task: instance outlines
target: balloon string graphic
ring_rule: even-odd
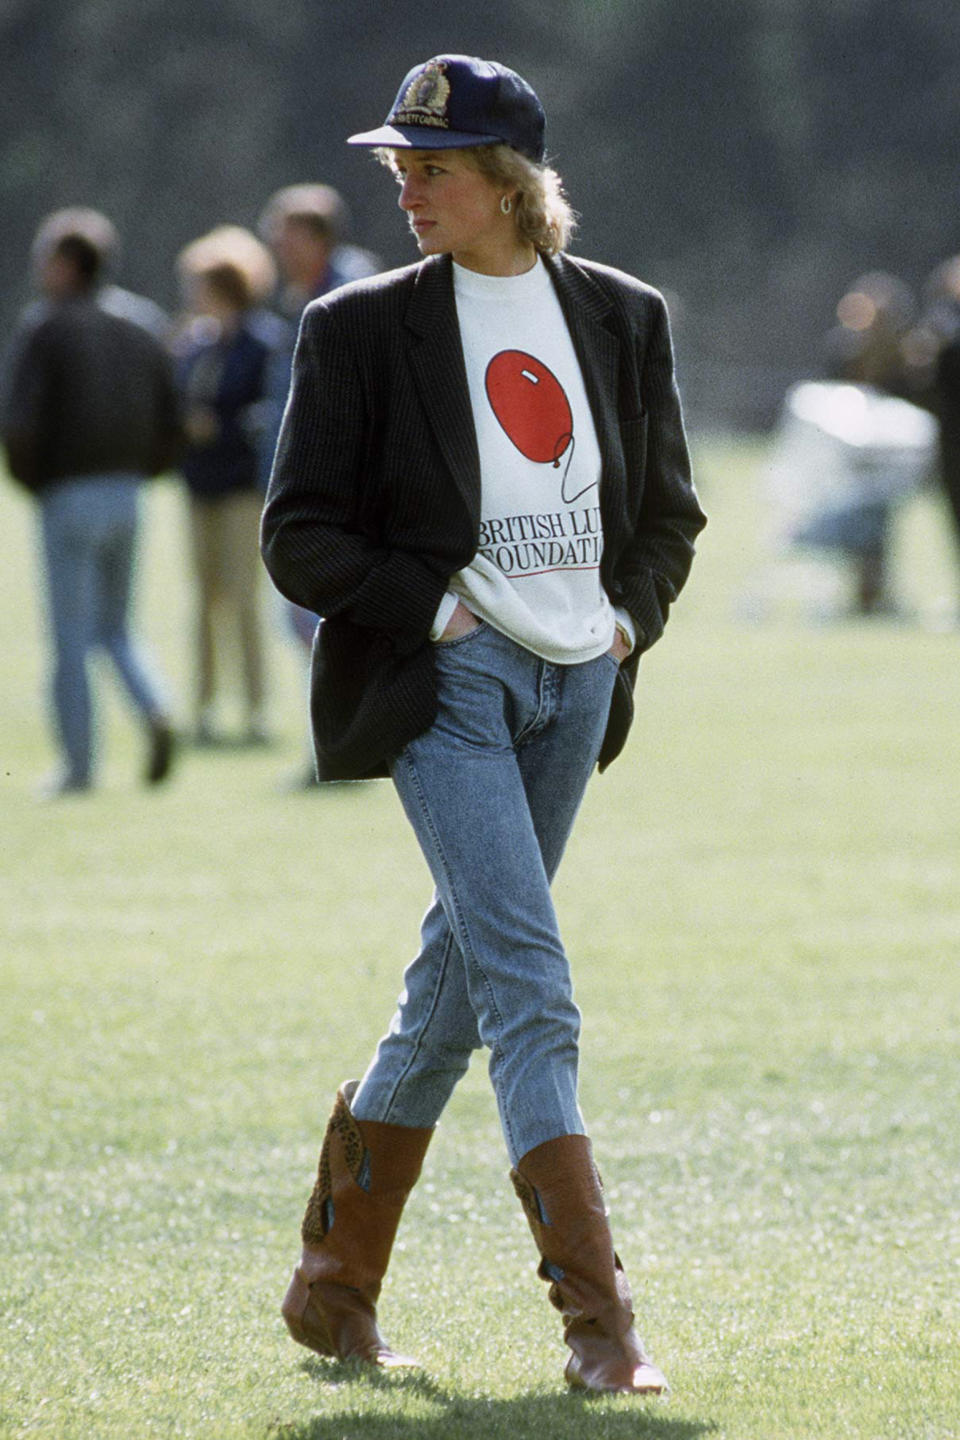
[[[564,504],[571,504],[596,485],[596,481],[590,483],[574,494],[567,494],[567,482],[570,468],[575,448],[575,437],[571,431],[559,437],[556,444],[553,462],[554,469],[560,467],[560,458],[567,450],[567,459],[561,483],[561,497]]]

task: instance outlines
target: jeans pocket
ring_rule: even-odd
[[[448,640],[439,640],[433,643],[436,651],[447,651],[459,648],[467,644],[479,634],[487,629],[487,621],[478,619],[476,624],[469,630],[460,635]]]

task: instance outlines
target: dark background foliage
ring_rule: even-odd
[[[48,210],[70,203],[90,204],[110,213],[126,239],[121,280],[174,307],[173,261],[182,244],[221,220],[253,225],[265,198],[278,185],[315,177],[342,188],[354,215],[354,235],[393,265],[416,257],[387,177],[342,139],[383,119],[406,69],[433,54],[452,49],[501,59],[529,77],[547,107],[549,149],[583,221],[574,249],[635,272],[670,293],[689,408],[701,424],[763,423],[790,379],[820,368],[822,338],[843,288],[863,269],[890,268],[918,289],[935,264],[960,249],[960,7],[952,0],[536,0],[451,0],[427,6],[406,0],[282,0],[0,0],[0,200],[5,242],[0,249],[0,322],[6,332],[27,293],[26,256],[35,225]]]

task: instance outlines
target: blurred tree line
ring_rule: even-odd
[[[703,424],[758,423],[770,415],[786,383],[821,366],[821,341],[843,287],[864,269],[889,268],[917,287],[937,262],[960,249],[960,7],[955,0],[570,0],[448,0],[441,6],[365,0],[198,0],[0,0],[0,195],[6,240],[0,251],[0,324],[8,328],[27,291],[26,262],[30,238],[43,213],[67,203],[105,209],[126,239],[121,281],[175,307],[173,260],[183,244],[221,220],[253,225],[266,196],[281,183],[322,178],[342,189],[354,214],[354,236],[393,265],[416,258],[387,176],[342,142],[348,133],[380,123],[407,68],[437,52],[460,51],[502,59],[529,77],[546,105],[549,150],[583,219],[575,250],[636,272],[671,295],[689,409]]]

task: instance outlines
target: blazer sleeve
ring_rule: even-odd
[[[643,471],[639,505],[632,513],[633,524],[628,540],[618,556],[616,571],[616,599],[628,609],[638,626],[637,651],[649,648],[662,634],[670,607],[687,579],[693,559],[695,539],[706,523],[692,480],[666,307],[662,297],[655,295],[655,314],[643,351],[638,357],[641,416],[623,425],[628,466]],[[637,478],[631,475],[628,482],[632,492]]]
[[[398,653],[410,653],[426,640],[446,586],[446,576],[414,552],[385,547],[376,535],[376,475],[377,387],[369,382],[369,363],[358,342],[363,317],[355,316],[348,330],[339,307],[322,300],[311,303],[304,314],[294,358],[291,389],[281,429],[262,520],[261,543],[264,562],[278,589],[289,599],[325,618],[341,617],[389,637]]]

